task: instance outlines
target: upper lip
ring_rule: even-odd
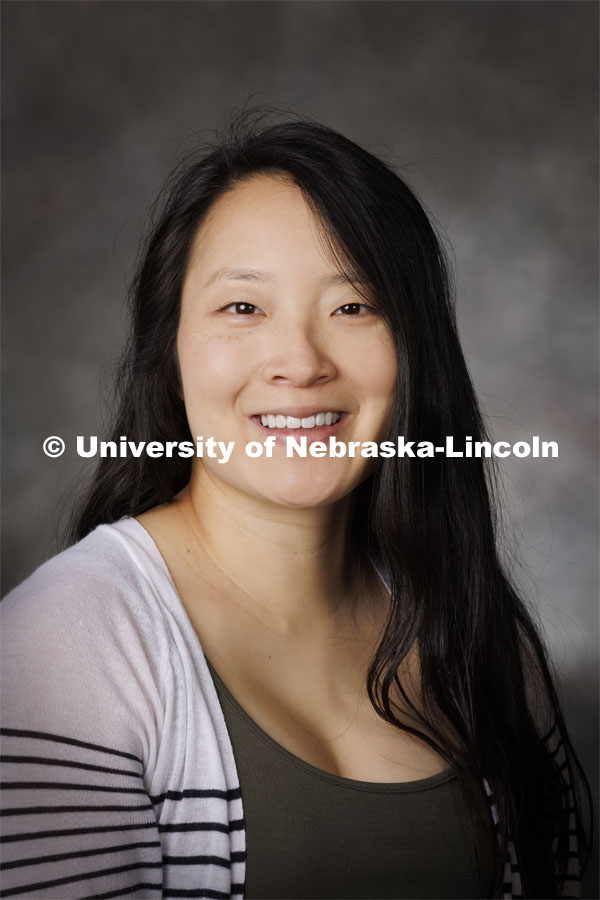
[[[310,406],[278,408],[267,407],[252,415],[283,415],[287,417],[302,418],[308,418],[319,413],[334,412],[345,412],[339,406],[331,405],[321,405],[317,406]]]

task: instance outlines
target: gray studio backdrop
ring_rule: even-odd
[[[559,443],[559,459],[514,461],[503,466],[509,524],[523,565],[516,574],[545,624],[565,690],[570,726],[596,789],[597,575],[597,394],[597,6],[596,2],[8,2],[3,3],[4,129],[4,547],[3,592],[12,587],[57,547],[56,537],[78,483],[90,469],[74,455],[74,436],[98,433],[105,417],[104,395],[124,336],[123,302],[145,209],[170,168],[194,143],[194,135],[214,128],[226,112],[254,94],[324,121],[400,168],[446,233],[456,259],[459,324],[469,365],[494,434],[512,442],[536,434]],[[47,435],[62,435],[68,450],[59,461],[45,458],[41,444]],[[592,866],[585,889],[587,897],[599,896]]]

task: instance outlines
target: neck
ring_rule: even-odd
[[[269,628],[287,634],[308,634],[348,617],[358,593],[359,585],[357,559],[349,540],[352,498],[348,497],[328,506],[305,509],[281,507],[240,493],[223,482],[217,482],[201,469],[174,502],[174,510],[183,524],[189,561],[203,578],[216,586],[225,584],[228,598],[243,605]]]

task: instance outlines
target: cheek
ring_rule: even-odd
[[[189,416],[201,412],[222,413],[234,402],[248,375],[248,361],[245,360],[240,343],[235,337],[199,337],[193,340],[186,338],[178,339],[178,353],[184,399]]]
[[[353,371],[354,376],[363,393],[369,396],[380,405],[393,404],[395,398],[398,366],[395,346],[392,338],[386,331],[373,336],[361,346],[354,347],[350,371]]]
[[[379,363],[377,367],[378,371],[378,385],[384,394],[391,396],[392,400],[395,396],[397,380],[398,370],[397,350],[392,337],[386,329],[379,342]]]

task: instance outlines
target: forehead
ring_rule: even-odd
[[[201,270],[211,276],[216,270],[242,266],[265,265],[276,271],[290,265],[303,266],[307,272],[315,268],[324,271],[340,271],[334,258],[324,228],[311,209],[302,192],[291,180],[283,176],[257,175],[236,185],[215,201],[196,232],[190,257],[189,269]]]

